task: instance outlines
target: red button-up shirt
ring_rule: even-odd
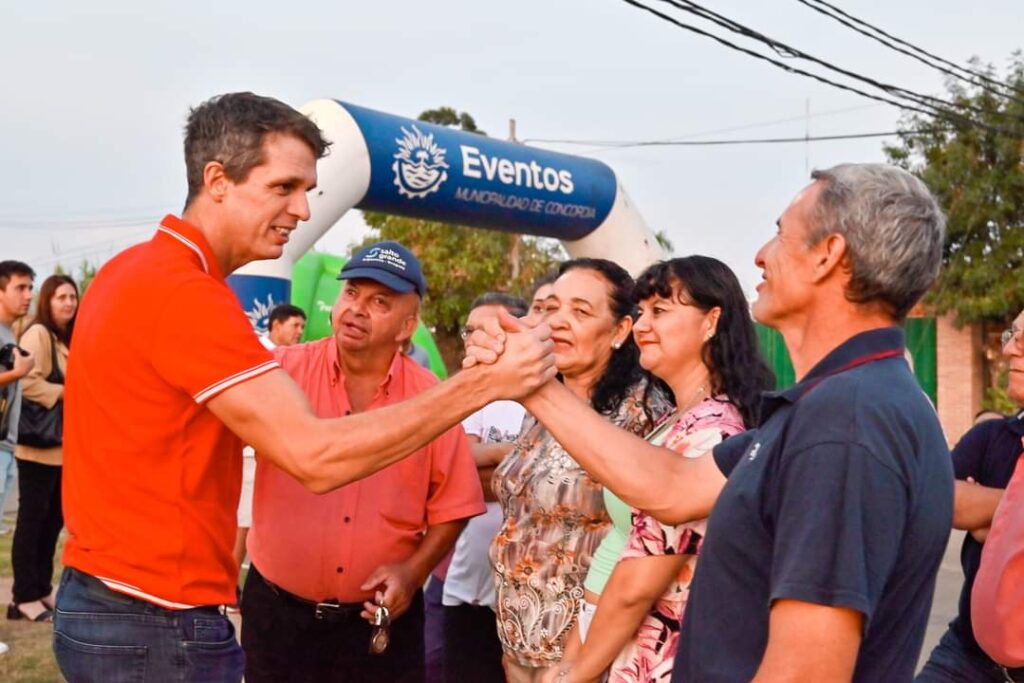
[[[363,601],[373,595],[359,587],[379,565],[405,561],[415,552],[427,527],[480,514],[485,510],[480,483],[463,429],[458,425],[408,457],[368,477],[321,496],[312,494],[281,470],[257,456],[252,525],[248,538],[248,550],[253,563],[263,576],[290,593],[309,600]],[[316,414],[323,418],[338,417],[351,412],[334,337],[274,350],[275,358],[305,391]],[[367,410],[390,405],[421,392],[437,382],[436,377],[399,352]],[[381,422],[380,429],[389,429],[389,425]]]

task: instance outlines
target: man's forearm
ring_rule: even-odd
[[[1004,493],[1003,489],[984,486],[970,482],[958,480],[955,485],[953,528],[970,531],[990,526],[997,507]]]
[[[428,575],[454,546],[460,534],[468,520],[462,519],[429,526],[420,544],[414,553],[405,563],[409,570],[417,579],[419,585],[425,582]]]
[[[256,451],[315,492],[324,493],[369,475],[399,460],[433,440],[492,399],[480,369],[458,373],[458,375],[398,404],[334,419],[321,419],[315,416],[304,394],[284,371],[272,371],[231,389],[208,402],[209,409]]]
[[[607,487],[626,503],[647,512],[660,521],[675,524],[708,516],[724,480],[709,454],[695,459],[684,458],[666,449],[654,446],[610,422],[574,396],[561,384],[551,382],[523,402],[526,407],[589,474]]]

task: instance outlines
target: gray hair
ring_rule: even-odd
[[[939,272],[945,236],[945,217],[931,193],[921,180],[900,168],[884,164],[843,164],[824,170],[814,170],[811,178],[825,183],[812,214],[813,224],[807,241],[812,246],[831,234],[840,234],[846,239],[852,276],[846,294],[847,300],[858,303],[881,302],[897,320],[902,320],[933,283]]]

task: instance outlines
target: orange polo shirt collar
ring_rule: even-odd
[[[178,241],[193,251],[199,260],[205,272],[221,281],[225,280],[225,276],[222,272],[207,239],[198,227],[186,221],[171,214],[167,214],[163,219],[157,229],[158,233],[168,236]]]

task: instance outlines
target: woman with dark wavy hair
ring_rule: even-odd
[[[738,279],[726,265],[710,257],[693,256],[656,263],[638,277],[633,294],[641,312],[632,329],[639,350],[641,366],[671,388],[677,410],[646,437],[647,442],[691,458],[706,456],[715,444],[757,423],[761,391],[771,387],[775,380],[760,355],[754,326]],[[605,543],[619,533],[625,537],[624,548],[609,564],[600,561],[606,553],[603,545],[597,552],[586,581],[587,594],[579,629],[570,637],[564,661],[544,679],[552,681],[595,681],[607,670],[610,683],[646,683],[670,679],[681,619],[707,520],[702,520],[666,527],[641,510],[632,509],[605,488],[605,504],[615,524]]]
[[[575,621],[583,595],[582,584],[595,550],[611,524],[602,499],[602,487],[575,462],[541,425],[528,418],[515,446],[493,475],[492,484],[505,518],[489,552],[496,576],[496,612],[507,678],[513,683],[531,683],[562,658],[562,646]],[[545,303],[546,322],[551,326],[556,364],[566,388],[614,424],[639,436],[648,433],[657,420],[672,409],[661,390],[652,390],[647,374],[638,364],[639,353],[631,335],[633,281],[625,270],[608,260],[578,259],[564,263]]]

